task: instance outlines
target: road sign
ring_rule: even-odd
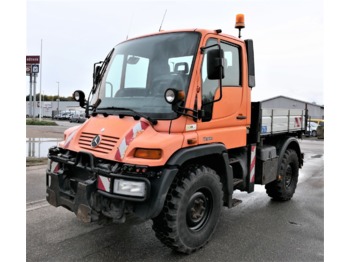
[[[40,64],[40,56],[26,56],[26,64]]]
[[[39,65],[35,64],[33,65],[32,66],[32,71],[31,69],[32,73],[39,73]]]
[[[26,74],[29,75],[31,74],[32,69],[31,65],[28,65],[27,63],[26,68]]]

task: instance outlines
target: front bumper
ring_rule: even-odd
[[[49,149],[49,160],[48,167],[46,172],[47,200],[50,204],[56,207],[62,206],[75,213],[78,218],[84,222],[91,222],[105,220],[111,220],[116,223],[125,222],[125,214],[132,213],[142,219],[148,219],[157,216],[161,210],[168,190],[177,172],[177,168],[173,167],[164,168],[164,167],[153,168],[143,167],[142,173],[137,173],[135,167],[121,163],[109,162],[102,159],[96,159],[91,153],[83,152],[76,153],[56,147]],[[130,189],[130,194],[115,188],[118,181],[128,181],[136,187],[128,188],[128,183],[125,188]],[[141,184],[143,189],[142,193],[134,193]]]

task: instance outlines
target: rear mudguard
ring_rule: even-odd
[[[278,167],[280,167],[283,155],[287,149],[291,149],[295,150],[298,156],[299,160],[299,167],[300,169],[303,165],[304,161],[304,155],[301,151],[300,145],[296,137],[285,137],[282,139],[278,140],[277,144],[276,145],[277,154],[279,155]]]

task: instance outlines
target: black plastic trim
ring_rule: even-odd
[[[249,39],[248,38],[245,42],[247,51],[248,69],[248,84],[250,88],[255,87],[255,70],[254,55],[253,40]]]
[[[223,180],[224,184],[223,188],[225,197],[224,201],[227,206],[231,207],[232,202],[233,184],[233,171],[231,166],[229,163],[229,158],[228,153],[226,147],[222,144],[217,143],[215,144],[209,144],[186,148],[181,149],[172,156],[167,163],[167,165],[180,167],[186,162],[190,160],[216,154],[221,156],[224,162],[225,168],[225,174],[220,174]]]

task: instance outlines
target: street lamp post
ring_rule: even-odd
[[[58,87],[58,92],[57,105],[57,109],[59,115],[59,81],[57,81]]]

